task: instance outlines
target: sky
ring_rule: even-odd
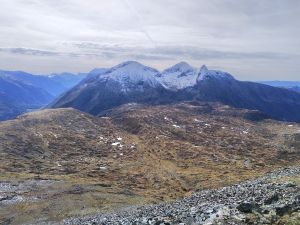
[[[110,67],[125,61],[134,60],[161,70],[171,66],[181,61],[185,61],[196,67],[200,67],[205,63],[209,68],[223,70],[229,72],[239,79],[244,80],[300,80],[300,0],[186,0],[182,1],[172,0],[0,0],[0,69],[7,70],[22,70],[37,74],[45,74],[55,72],[87,72],[95,68]]]

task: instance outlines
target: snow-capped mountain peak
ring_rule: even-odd
[[[208,71],[208,69],[206,65],[203,65],[200,69],[200,73],[207,73]]]
[[[181,62],[177,64],[176,64],[173,66],[163,71],[163,73],[167,73],[176,72],[186,73],[190,72],[194,70],[194,68],[187,63],[185,62]]]
[[[129,61],[120,64],[109,69],[99,76],[98,77],[98,81],[108,81],[118,83],[122,88],[122,90],[127,91],[132,88],[135,88],[135,86],[142,86],[146,85],[151,87],[155,87],[160,86],[160,84],[156,79],[156,75],[159,74],[159,71],[150,67],[144,66],[143,64],[133,61]]]
[[[201,82],[200,81],[213,78],[214,79],[232,80],[235,80],[235,78],[230,74],[229,73],[217,70],[210,70],[205,66],[207,65],[203,65],[200,70],[197,78],[197,82]]]
[[[111,73],[115,71],[117,71],[130,74],[142,73],[144,74],[146,73],[151,74],[155,74],[155,75],[159,73],[159,71],[155,69],[144,65],[138,62],[134,61],[126,61],[128,62],[124,62],[113,67],[105,73]]]
[[[99,81],[100,82],[106,82],[108,81],[117,83],[123,88],[121,89],[127,91],[139,86],[140,87],[144,85],[151,87],[155,87],[162,86],[167,89],[174,90],[185,89],[183,88],[191,87],[197,84],[197,82],[213,77],[219,79],[234,79],[231,75],[225,72],[218,71],[214,70],[210,70],[204,65],[200,68],[195,68],[191,66],[185,62],[181,62],[174,65],[166,69],[161,73],[157,70],[153,68],[144,65],[138,62],[134,61],[127,61],[113,67],[109,69],[97,69],[91,72],[92,75],[87,77],[89,78],[87,82],[92,83]]]

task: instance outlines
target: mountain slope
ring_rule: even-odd
[[[20,107],[16,104],[14,104],[13,100],[8,96],[5,94],[1,92],[0,93],[0,121],[5,120],[12,118],[13,118],[18,115],[22,113],[23,111],[22,107]]]
[[[108,71],[110,69],[104,68],[96,68],[94,69],[87,74],[86,79],[88,79],[95,76],[99,76],[99,75],[104,73]]]
[[[209,70],[204,66],[200,71],[197,83],[194,87],[188,88],[182,91],[179,95],[181,99],[198,100],[217,101],[239,108],[255,109],[265,113],[277,119],[295,121],[300,121],[300,94],[289,90],[273,87],[267,85],[251,82],[242,82],[234,79],[232,75],[219,71]]]

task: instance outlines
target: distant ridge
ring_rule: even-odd
[[[293,91],[300,92],[300,81],[257,81],[260,83],[272,86],[277,87],[288,89]]]

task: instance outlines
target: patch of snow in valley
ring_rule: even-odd
[[[110,145],[114,146],[117,146],[121,144],[120,142],[115,142]]]
[[[198,123],[203,123],[204,121],[196,119],[193,120]]]
[[[102,170],[107,170],[107,167],[105,166],[100,166],[99,169]]]

